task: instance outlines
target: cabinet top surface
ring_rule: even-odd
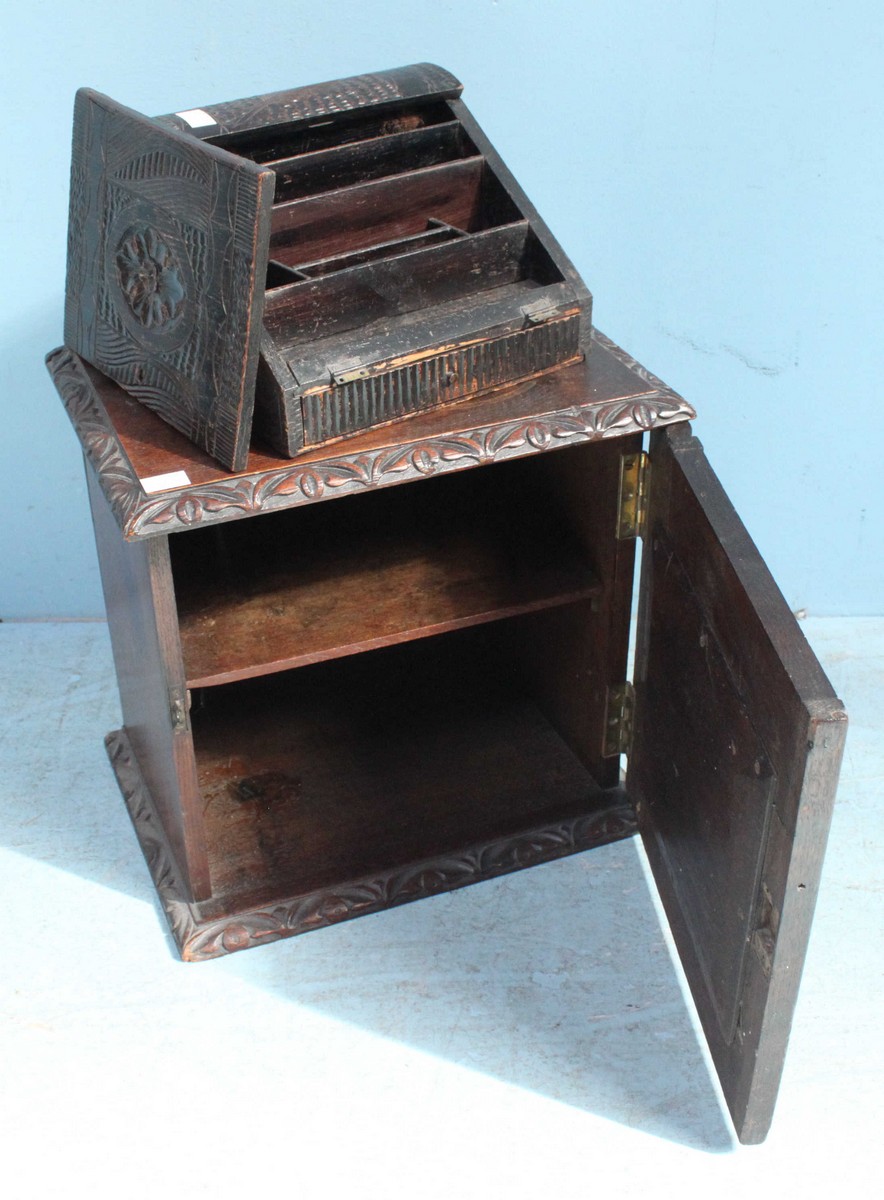
[[[46,362],[86,454],[126,538],[151,536],[285,508],[339,495],[641,431],[695,416],[691,406],[597,330],[587,362],[477,398],[434,409],[287,459],[253,446],[244,472],[231,473],[65,347],[52,352]]]

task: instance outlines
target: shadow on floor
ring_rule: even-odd
[[[426,901],[222,959],[223,968],[246,982],[399,1043],[628,1126],[708,1152],[726,1152],[736,1145],[697,1039],[660,927],[635,843],[626,841]]]
[[[107,626],[102,622],[44,623],[0,623],[0,690],[4,705],[0,747],[4,770],[0,785],[0,845],[60,870],[138,898],[150,899],[154,891],[102,743],[105,733],[121,724]]]

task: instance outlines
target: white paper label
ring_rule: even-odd
[[[141,479],[140,483],[143,490],[146,494],[151,494],[190,486],[191,482],[185,471],[175,471]]]
[[[217,122],[209,113],[201,109],[195,109],[175,113],[193,128],[201,128],[209,126],[215,126]]]

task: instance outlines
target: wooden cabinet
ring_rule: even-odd
[[[770,1122],[819,878],[845,726],[845,714],[687,425],[690,406],[598,333],[588,362],[285,460],[253,448],[244,471],[232,475],[67,349],[49,356],[51,371],[83,445],[125,725],[108,737],[108,750],[176,941],[185,959],[208,958],[496,876],[641,831],[739,1135],[745,1142],[762,1139]],[[626,682],[636,536],[644,538],[635,674]]]

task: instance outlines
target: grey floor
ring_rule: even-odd
[[[205,964],[184,966],[175,958],[137,845],[103,753],[102,735],[119,722],[106,628],[101,623],[0,624],[0,791],[0,913],[3,923],[0,995],[0,1193],[5,1197],[313,1197],[614,1197],[881,1194],[882,1018],[882,780],[884,776],[884,619],[816,619],[803,625],[850,712],[852,723],[816,920],[773,1131],[761,1148],[737,1147],[675,965],[639,847],[631,841],[420,903]]]

